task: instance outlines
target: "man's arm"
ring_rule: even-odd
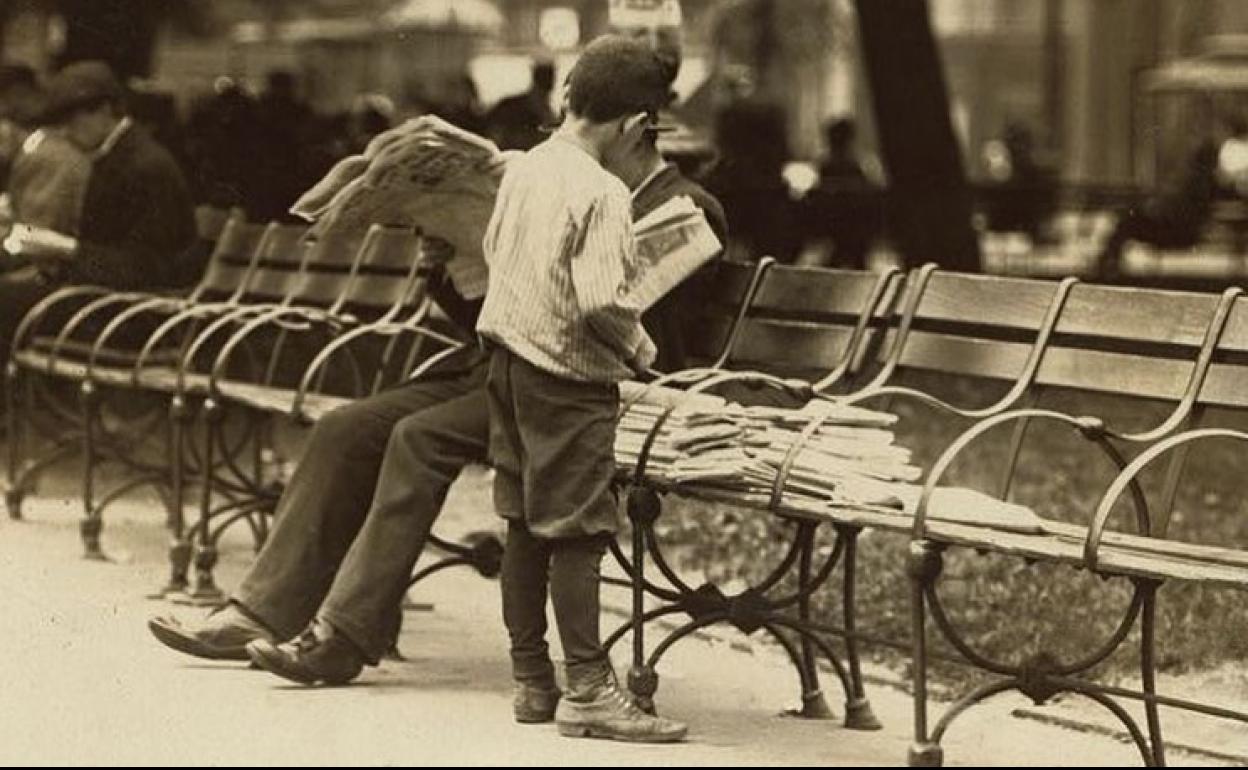
[[[594,202],[571,256],[571,277],[579,308],[594,332],[620,355],[622,362],[639,371],[651,365],[655,357],[655,346],[640,324],[641,310],[627,295],[626,287],[638,268],[631,222],[631,207],[627,196],[604,195]]]

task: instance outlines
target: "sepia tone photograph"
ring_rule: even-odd
[[[1248,766],[1248,3],[1243,0],[0,0],[0,616],[0,764],[7,766]]]

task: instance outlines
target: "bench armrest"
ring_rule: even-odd
[[[914,399],[939,411],[973,419],[980,419],[1003,413],[1015,406],[1031,387],[1034,382],[1051,339],[1071,291],[1079,282],[1078,278],[1068,277],[1059,283],[1049,304],[1046,314],[1039,327],[1026,361],[1010,389],[995,403],[979,408],[967,408],[959,407],[921,390],[903,386],[886,384],[881,378],[857,392],[844,396],[844,401],[852,404],[880,397],[902,397]],[[897,343],[904,347],[904,338]]]
[[[1084,544],[1084,560],[1090,571],[1097,567],[1101,540],[1110,514],[1117,502],[1128,487],[1138,488],[1138,476],[1152,463],[1163,456],[1197,442],[1213,439],[1230,439],[1248,443],[1248,433],[1229,429],[1207,428],[1187,431],[1169,437],[1146,449],[1120,471],[1099,501]],[[1156,532],[1146,531],[1142,534],[1165,537],[1165,531]]]
[[[44,319],[48,312],[61,303],[70,300],[87,297],[97,297],[114,293],[111,289],[99,286],[81,285],[62,288],[45,297],[32,307],[23,317],[17,328],[11,341],[11,350],[15,353],[19,351],[26,340]]]
[[[360,323],[357,318],[347,315],[337,315],[324,310],[294,306],[276,306],[254,312],[230,314],[217,320],[197,336],[184,356],[179,369],[180,380],[193,367],[197,355],[204,345],[224,329],[241,324],[230,336],[218,352],[209,370],[208,392],[218,396],[218,385],[239,346],[250,341],[252,336],[263,329],[277,327],[286,332],[308,332],[316,328],[328,328],[333,333]],[[274,351],[273,356],[280,356],[279,348]]]
[[[126,306],[110,319],[94,340],[87,362],[86,379],[91,380],[100,357],[114,336],[131,320],[147,314],[162,313],[172,315],[187,307],[186,301],[180,298],[151,296]]]
[[[927,512],[931,498],[949,468],[972,443],[996,427],[1021,420],[1041,420],[1067,425],[1078,436],[1091,442],[1110,458],[1121,474],[1127,467],[1127,461],[1110,439],[1117,436],[1098,418],[1085,416],[1077,417],[1053,410],[1035,409],[1019,409],[995,415],[981,420],[958,436],[942,453],[932,466],[926,479],[915,513],[911,539],[920,540],[927,536]],[[1133,479],[1130,483],[1142,531],[1149,531],[1149,514],[1146,502],[1138,484]]]
[[[124,306],[117,314],[129,319],[141,313],[128,311],[138,308],[142,311],[148,311],[154,308],[167,306],[180,307],[180,300],[173,297],[134,292],[118,292],[104,295],[88,302],[73,314],[64,324],[54,339],[47,363],[47,370],[51,374],[63,350],[73,339],[78,331],[91,321],[120,305]],[[103,331],[94,338],[89,356],[88,373],[92,371],[99,356],[104,348],[103,341],[112,336],[118,326],[111,324],[116,315],[104,327],[109,332],[106,338]]]

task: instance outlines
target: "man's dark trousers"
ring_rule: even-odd
[[[294,637],[319,615],[357,644],[374,664],[392,641],[394,615],[412,570],[453,481],[465,464],[484,461],[488,442],[488,416],[484,387],[488,360],[475,351],[470,362],[456,369],[416,381],[333,411],[318,422],[291,482],[278,504],[274,530],[232,600],[284,639]]]

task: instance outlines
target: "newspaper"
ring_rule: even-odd
[[[445,267],[454,286],[467,300],[484,297],[489,279],[482,244],[507,161],[520,153],[499,151],[493,143],[434,116],[421,116],[375,137],[363,153],[340,161],[293,205],[291,212],[313,223],[313,233],[362,232],[374,224],[409,227],[451,243],[456,254]],[[641,307],[648,308],[723,249],[703,214],[686,195],[665,203],[634,224],[643,269],[628,291]]]
[[[637,252],[643,265],[640,274],[627,291],[642,309],[648,309],[675,287],[722,251],[722,245],[712,230],[704,214],[688,196],[679,196],[668,201],[637,221],[634,226]]]
[[[463,297],[475,300],[485,295],[487,273],[481,245],[507,160],[516,153],[502,153],[491,142],[434,116],[421,116],[375,137],[363,154],[344,159],[294,204],[291,212],[314,223],[313,233],[363,231],[373,224],[409,227],[451,243],[456,255],[446,266],[449,277]]]

